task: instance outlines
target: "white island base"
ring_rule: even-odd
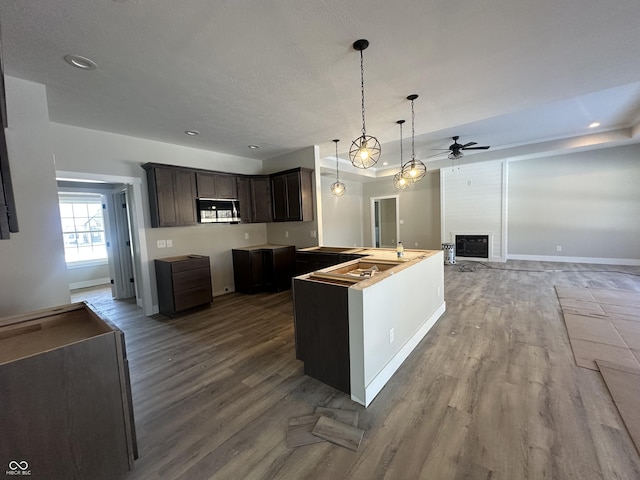
[[[296,345],[297,357],[305,362],[305,373],[350,394],[351,399],[367,407],[445,311],[444,293],[444,262],[442,251],[409,251],[405,253],[406,258],[399,261],[392,260],[391,251],[372,249],[366,251],[370,256],[294,278],[294,306],[296,326]],[[361,280],[348,275],[353,270],[370,268],[375,264],[381,271],[374,276]],[[346,307],[346,313],[336,309],[336,304]]]

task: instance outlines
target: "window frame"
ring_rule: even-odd
[[[107,221],[105,195],[99,192],[71,191],[58,191],[58,205],[60,210],[61,230],[61,234],[63,242],[63,249],[65,253],[65,263],[69,269],[88,267],[108,264],[109,259],[108,256]],[[90,235],[95,232],[101,233],[104,240],[104,257],[99,257],[76,260],[67,260],[67,254],[68,248],[65,241],[65,235],[74,233],[79,234],[87,233]],[[99,205],[100,216],[101,220],[101,228],[96,230],[89,229],[87,230],[79,230],[75,227],[77,218],[94,218],[90,216],[84,217],[75,214],[76,212],[72,211],[72,216],[62,214],[62,204],[69,205],[77,204],[82,205]],[[74,231],[65,230],[63,218],[72,218],[74,222]],[[95,244],[91,241],[90,246],[101,244]],[[79,249],[78,245],[76,245],[75,249]],[[86,213],[89,214],[89,208]]]

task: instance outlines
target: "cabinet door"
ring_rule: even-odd
[[[155,191],[149,191],[149,195],[155,197],[157,204],[157,217],[155,222],[152,214],[152,223],[157,223],[152,226],[166,227],[179,225],[178,220],[179,216],[174,191],[174,171],[170,169],[156,168],[150,173],[155,179]]]
[[[252,223],[252,203],[250,179],[247,177],[239,177],[237,179],[237,184],[238,198],[240,211],[241,223]]]
[[[200,198],[223,199],[237,199],[238,195],[236,183],[236,176],[232,175],[215,174],[199,172],[196,174],[197,186],[197,196]]]
[[[271,201],[271,194],[270,181],[269,177],[251,177],[251,188],[252,200],[253,216],[252,220],[256,223],[264,223],[272,221]]]
[[[147,170],[147,176],[151,219],[152,227],[171,227],[197,224],[196,197],[196,186],[195,175],[193,171],[146,165],[142,167]]]
[[[308,221],[313,220],[313,198],[311,174],[312,171],[308,169],[298,168],[296,169],[278,173],[271,176],[272,184],[273,216],[273,221]]]
[[[287,177],[279,175],[271,177],[272,197],[273,221],[287,221],[289,216],[288,213]]]
[[[215,179],[215,175],[206,173],[200,172],[196,173],[197,193],[197,198],[219,198],[216,196]]]
[[[174,195],[177,212],[178,224],[184,226],[197,224],[196,199],[197,193],[196,189],[195,172],[176,170],[174,172]]]
[[[214,175],[215,190],[217,196],[214,198],[225,199],[237,199],[238,197],[236,178],[236,176],[230,175]]]
[[[288,206],[287,217],[287,221],[298,221],[302,220],[301,190],[300,177],[300,172],[293,172],[285,176],[287,189],[287,208]]]

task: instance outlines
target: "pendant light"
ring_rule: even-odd
[[[402,176],[412,183],[414,183],[422,179],[426,173],[426,167],[422,161],[415,159],[415,123],[414,100],[418,98],[418,94],[412,94],[406,98],[411,101],[412,123],[412,155],[411,160],[404,165],[402,169]]]
[[[349,157],[353,165],[358,168],[364,169],[369,168],[376,164],[380,158],[381,150],[379,141],[374,137],[366,134],[365,121],[365,107],[364,84],[363,51],[369,46],[369,42],[363,38],[353,43],[353,48],[360,52],[361,80],[361,98],[362,104],[361,108],[362,114],[362,135],[353,141],[349,153]]]
[[[402,131],[402,126],[405,120],[398,120],[396,123],[400,125],[400,171],[394,175],[393,180],[393,184],[396,189],[403,190],[407,188],[411,183],[402,175],[403,161],[403,153],[402,138],[403,140]]]
[[[338,157],[338,145],[339,139],[334,139],[333,142],[335,142],[336,171],[336,180],[331,186],[331,194],[337,197],[344,195],[346,191],[346,187],[344,183],[341,182],[339,178]]]

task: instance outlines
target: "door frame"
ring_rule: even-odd
[[[143,309],[144,315],[149,316],[154,314],[152,299],[150,264],[147,246],[144,216],[144,207],[142,189],[142,179],[138,177],[133,177],[80,172],[56,171],[56,178],[60,180],[69,180],[103,182],[129,185],[131,193],[129,200],[130,204],[130,212],[131,228],[130,233],[132,240],[134,268],[134,277],[136,281],[137,305]]]
[[[374,249],[376,245],[375,230],[376,217],[375,212],[375,205],[377,201],[387,199],[395,199],[396,221],[396,242],[400,242],[400,220],[399,215],[400,211],[399,200],[399,195],[388,195],[386,196],[379,196],[370,198],[370,206],[371,214],[370,218],[371,222],[371,244]]]

